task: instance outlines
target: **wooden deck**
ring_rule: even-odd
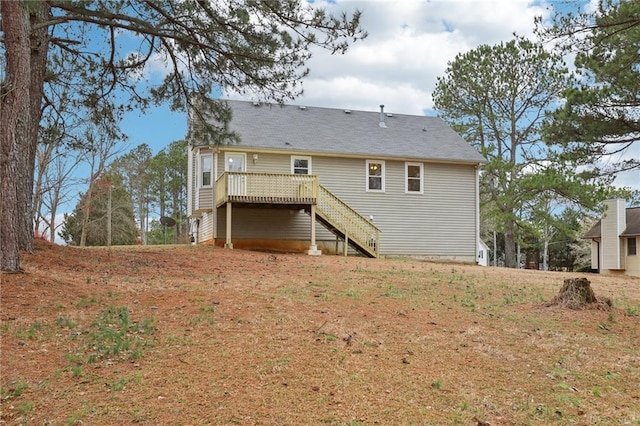
[[[311,221],[315,222],[316,214],[321,223],[329,230],[344,240],[355,249],[369,257],[378,257],[380,231],[375,225],[354,210],[350,206],[319,184],[317,176],[312,175],[234,172],[225,172],[215,182],[215,206],[220,207],[228,203],[236,207],[282,208],[303,209],[313,216]],[[230,217],[228,217],[228,226],[230,227]]]

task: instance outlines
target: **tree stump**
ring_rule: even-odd
[[[612,307],[611,299],[606,298],[597,299],[590,285],[590,281],[586,278],[573,278],[564,280],[564,284],[559,293],[549,305],[557,305],[576,310],[593,307],[593,308],[608,310]]]

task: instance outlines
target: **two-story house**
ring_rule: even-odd
[[[189,163],[188,204],[194,243],[210,242],[224,247],[306,251],[311,254],[357,252],[372,257],[383,255],[409,255],[432,259],[477,262],[483,246],[479,238],[479,209],[478,172],[485,159],[440,118],[397,114],[383,110],[373,112],[240,101],[226,101],[233,114],[228,127],[240,136],[239,144],[208,146],[190,139]]]

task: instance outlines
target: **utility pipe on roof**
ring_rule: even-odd
[[[384,117],[384,105],[380,105],[380,119],[379,126],[382,128],[386,128],[385,118]]]

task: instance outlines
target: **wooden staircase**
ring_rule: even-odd
[[[366,218],[361,215],[319,183],[316,207],[316,218],[320,222],[330,231],[345,241],[345,243],[364,255],[376,259],[378,255],[380,232],[378,228]]]

